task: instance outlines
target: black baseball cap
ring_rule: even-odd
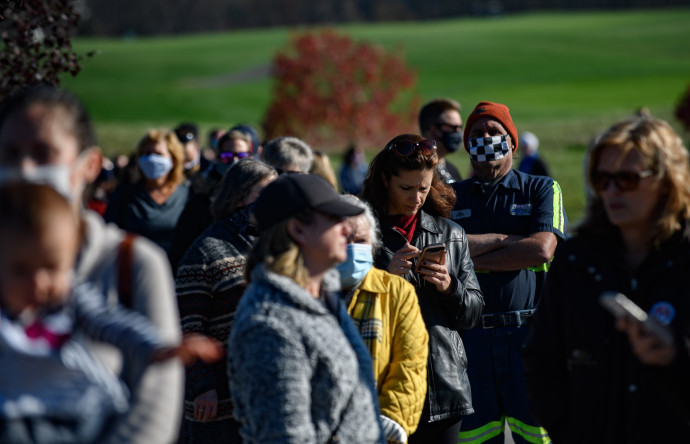
[[[262,231],[280,222],[297,215],[306,210],[311,210],[329,215],[347,217],[361,214],[364,210],[343,200],[330,184],[320,176],[306,173],[284,174],[263,189],[255,205],[254,214],[258,227]]]
[[[194,124],[190,122],[184,122],[175,127],[174,131],[179,141],[184,144],[185,143],[197,139],[198,135],[198,127]]]

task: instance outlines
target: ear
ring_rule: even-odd
[[[292,217],[288,222],[286,228],[287,232],[294,241],[299,245],[304,245],[306,242],[306,227],[298,220]]]
[[[102,153],[99,147],[90,147],[84,154],[85,158],[82,164],[82,171],[84,182],[89,184],[94,182],[100,173],[102,166]]]
[[[383,183],[386,188],[388,188],[389,182],[384,173],[381,173],[381,178]]]

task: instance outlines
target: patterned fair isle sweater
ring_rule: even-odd
[[[229,218],[215,222],[198,237],[184,255],[179,265],[176,280],[176,290],[180,312],[182,329],[184,333],[196,332],[213,337],[226,346],[239,299],[246,287],[244,276],[247,255],[254,240],[254,228],[249,223],[249,208],[243,207],[238,210]],[[194,400],[197,396],[215,388],[218,394],[218,412],[213,421],[232,420],[233,412],[229,393],[225,359],[213,364],[197,363],[187,367],[184,416],[187,420],[194,421]]]

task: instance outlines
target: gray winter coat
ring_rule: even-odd
[[[229,341],[228,364],[231,394],[235,408],[235,416],[242,423],[241,434],[245,443],[326,443],[335,435],[340,443],[385,443],[381,428],[370,357],[343,305],[336,302],[333,312],[324,304],[323,299],[316,299],[292,280],[258,266],[252,273],[252,281],[239,304]]]

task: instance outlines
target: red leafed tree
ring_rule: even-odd
[[[78,56],[71,49],[71,37],[75,33],[80,20],[80,16],[74,0],[0,0],[0,34],[4,44],[0,51],[0,100],[21,87],[39,82],[59,85],[61,73],[69,73],[74,76],[81,70]]]
[[[350,37],[339,34],[331,30],[316,31],[293,34],[287,49],[278,53],[274,61],[275,90],[272,102],[263,120],[264,133],[268,139],[289,135],[301,138],[316,148],[326,150],[343,147],[348,143],[356,143],[364,146],[381,147],[394,136],[401,133],[416,132],[415,125],[419,102],[415,89],[417,78],[416,73],[407,67],[399,49],[393,52],[365,42],[356,43]]]
[[[675,110],[675,115],[679,120],[683,126],[683,127],[686,132],[690,132],[690,86],[689,84],[686,90]]]

